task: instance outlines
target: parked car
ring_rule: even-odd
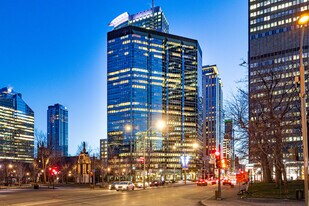
[[[117,191],[122,190],[134,190],[135,186],[131,181],[122,181],[120,182],[119,182],[115,184],[115,188]]]
[[[230,179],[224,179],[222,183],[224,185],[231,185],[232,184]]]
[[[139,181],[141,182],[136,182],[135,184],[137,188],[143,188],[143,181]],[[145,181],[145,187],[147,188],[149,185],[149,183]]]
[[[159,180],[158,180],[153,180],[150,184],[151,188],[153,186],[161,186],[165,184],[161,181]]]
[[[115,185],[120,182],[117,181],[115,182],[113,182],[113,183],[109,185],[108,189],[111,190],[117,189],[115,187]]]
[[[217,184],[217,180],[215,179],[214,179],[210,180],[210,181],[212,185]]]
[[[204,179],[199,179],[197,182],[197,186],[207,186],[208,184],[206,180]]]

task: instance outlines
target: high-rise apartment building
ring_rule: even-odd
[[[157,6],[147,10],[134,14],[130,15],[126,12],[120,15],[110,22],[109,26],[113,26],[115,31],[116,28],[117,29],[130,25],[144,28],[158,31],[160,32],[169,33],[169,25],[165,16],[160,6]]]
[[[232,120],[225,120],[224,123],[225,127],[224,127],[225,129],[222,149],[223,158],[225,158],[229,160],[232,158],[232,143],[233,145],[232,138],[233,137],[232,134],[233,130],[232,129]]]
[[[48,107],[47,114],[47,146],[52,149],[54,155],[59,156],[68,156],[68,112],[67,108],[59,104],[54,104],[56,105],[50,106]]]
[[[222,154],[223,154],[222,158],[226,159],[228,164],[228,168],[230,171],[234,171],[234,162],[235,158],[234,153],[234,149],[233,128],[233,124],[232,120],[228,119],[224,121],[224,136],[222,148]]]
[[[282,141],[284,145],[283,157],[286,161],[286,166],[291,168],[286,171],[294,171],[298,170],[297,162],[291,161],[287,152],[290,147],[298,146],[299,155],[302,156],[302,151],[301,147],[302,143],[300,112],[300,100],[298,95],[299,91],[295,88],[294,78],[299,75],[300,30],[296,22],[299,15],[309,9],[309,1],[303,0],[249,0],[249,55],[248,59],[249,63],[249,94],[250,100],[249,105],[251,121],[255,119],[263,111],[276,111],[273,113],[279,117],[278,113],[288,111],[280,121],[281,126],[285,125],[282,131]],[[306,78],[305,79],[308,90],[308,77],[309,27],[305,27],[303,54]],[[272,110],[258,106],[266,98],[271,98],[274,105]],[[273,138],[272,135],[276,133],[276,129],[270,129],[273,124],[269,124],[268,127],[271,131],[267,131],[269,138]],[[250,161],[254,162],[255,158],[253,152],[253,147],[249,145]],[[288,174],[288,178],[292,177],[296,178],[299,174]],[[249,143],[253,143],[254,141],[251,136]],[[308,97],[307,99],[307,113],[308,111]]]
[[[144,158],[149,179],[164,177],[168,179],[180,178],[185,176],[182,168],[188,166],[186,173],[187,178],[196,178],[198,160],[196,157],[199,153],[198,149],[192,148],[195,143],[200,143],[201,139],[199,131],[200,124],[199,119],[199,102],[201,83],[201,50],[196,40],[130,25],[108,32],[108,55],[107,60],[108,70],[108,157],[114,171],[119,174],[123,170],[137,178],[141,178],[143,168],[141,164]],[[156,129],[155,125],[159,120],[163,120],[167,126],[162,130]],[[189,162],[186,166],[181,164],[181,156],[185,157]],[[128,124],[132,130],[129,131],[125,129]]]
[[[18,161],[31,163],[34,159],[34,113],[32,110],[24,101],[21,94],[14,91],[10,88],[5,87],[5,88],[0,89],[0,161],[4,160],[11,161]]]
[[[217,150],[221,151],[223,138],[222,132],[223,116],[223,101],[222,82],[216,65],[209,65],[207,66],[203,66],[202,71],[202,84],[203,106],[203,156],[205,160],[209,160],[211,155]],[[208,161],[206,161],[206,171],[211,172],[213,167],[208,164]]]
[[[100,139],[100,159],[104,161],[105,162],[106,162],[108,157],[107,152],[108,152],[107,139]]]

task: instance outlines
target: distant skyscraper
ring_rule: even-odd
[[[233,165],[234,161],[233,150],[234,143],[233,136],[233,124],[232,120],[229,119],[224,121],[224,128],[225,128],[222,150],[223,158],[225,158],[228,162],[229,167],[232,171],[233,167],[234,169]]]
[[[187,173],[189,178],[195,178],[198,160],[196,158],[198,151],[193,148],[194,143],[200,143],[201,139],[199,131],[199,102],[201,83],[201,50],[196,40],[138,27],[132,26],[126,26],[108,33],[107,63],[108,75],[108,157],[115,162],[114,169],[119,169],[118,161],[122,162],[120,167],[132,175],[141,176],[143,168],[138,160],[143,156],[144,147],[146,151],[145,163],[153,176],[164,176],[169,179],[180,178],[184,174],[180,162],[180,156],[190,156]],[[158,120],[164,120],[168,126],[162,131],[156,129],[155,125]],[[129,131],[124,130],[126,125],[130,125],[133,130]],[[136,169],[131,171],[130,164]]]
[[[202,75],[203,108],[203,154],[205,158],[209,159],[211,154],[215,151],[219,149],[219,145],[221,148],[223,139],[222,136],[223,112],[223,99],[222,84],[221,79],[219,75],[218,69],[216,65],[212,65],[210,66],[203,66],[202,71]],[[210,165],[207,169],[211,169]]]
[[[157,6],[152,9],[145,10],[145,11],[130,15],[126,12],[120,15],[110,22],[109,26],[113,26],[115,30],[129,25],[136,26],[148,29],[150,29],[166,33],[169,33],[169,25],[165,16],[161,8],[162,7]]]
[[[32,110],[24,101],[21,94],[16,92],[9,88],[5,87],[5,88],[0,89],[0,160],[17,161],[32,163],[34,156],[34,113]]]
[[[64,156],[68,156],[68,112],[67,108],[59,104],[54,104],[56,105],[50,106],[48,107],[47,114],[47,141],[48,147],[50,147],[53,149],[54,155]]]
[[[272,89],[272,99],[277,99],[273,102],[279,105],[272,111],[284,111],[287,107],[288,114],[286,114],[280,124],[285,126],[282,132],[282,138],[284,145],[283,158],[287,160],[286,167],[298,168],[296,162],[290,161],[288,149],[297,146],[299,154],[302,159],[302,142],[300,112],[300,99],[297,91],[287,93],[294,85],[294,77],[299,76],[300,29],[296,22],[299,15],[303,12],[309,10],[309,1],[301,0],[274,0],[270,1],[260,0],[249,0],[249,55],[248,59],[249,63],[249,84],[250,114],[256,114],[264,108],[258,108],[257,103],[263,101],[268,94],[266,89]],[[305,32],[303,50],[303,54],[306,77],[305,79],[307,91],[309,87],[308,80],[309,27],[305,26]],[[253,148],[249,144],[250,161],[256,162],[255,156],[251,152]],[[269,139],[277,128],[273,127],[272,131],[268,131]],[[287,176],[297,178],[298,174],[292,173]],[[307,114],[308,112],[309,99],[307,96]],[[295,95],[290,97],[289,94]],[[252,138],[249,142],[251,144]]]
[[[107,154],[108,150],[107,143],[107,139],[100,139],[100,159],[103,160],[105,161],[103,162],[107,161],[107,156],[108,158]]]

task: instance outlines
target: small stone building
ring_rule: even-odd
[[[90,183],[91,181],[91,159],[87,151],[86,150],[85,141],[83,144],[83,150],[80,152],[77,163],[77,177],[76,182],[79,183]]]

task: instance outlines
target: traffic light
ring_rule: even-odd
[[[58,174],[58,172],[57,167],[49,167],[49,171],[50,175],[53,175],[51,176],[56,175]]]
[[[216,166],[217,168],[221,168],[221,160],[220,153],[221,152],[217,151],[215,153],[216,162]]]
[[[145,161],[144,157],[140,157],[138,160],[141,164],[142,169],[144,166]]]
[[[226,159],[221,159],[221,163],[220,168],[226,168],[227,166],[227,164]]]

